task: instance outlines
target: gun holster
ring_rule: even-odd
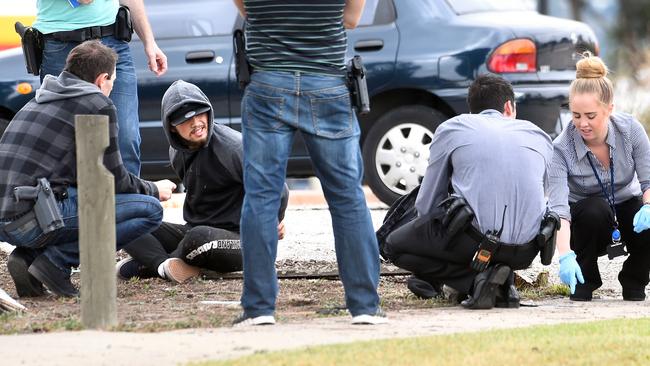
[[[27,199],[35,202],[32,210],[39,225],[43,233],[49,233],[65,226],[54,192],[46,178],[38,178],[36,187],[26,186],[14,187],[14,194],[16,201]]]
[[[366,79],[366,70],[363,64],[361,56],[356,55],[347,63],[347,82],[350,93],[352,105],[353,107],[359,115],[364,115],[370,112],[370,103]]]
[[[42,61],[43,47],[44,47],[43,36],[41,32],[34,28],[30,27],[25,27],[21,22],[15,22],[15,31],[20,35],[22,48],[27,72],[35,75],[39,75]]]
[[[554,254],[556,246],[556,240],[557,232],[560,228],[561,224],[560,218],[558,214],[552,211],[547,211],[542,221],[539,233],[537,234],[536,239],[537,244],[540,250],[540,257],[542,265],[548,265],[550,264]]]
[[[250,82],[251,68],[246,56],[246,51],[245,49],[246,45],[244,33],[241,29],[236,29],[233,34],[233,47],[235,58],[235,70],[236,76],[240,89],[244,89],[248,84]]]
[[[447,234],[448,242],[451,242],[452,238],[461,232],[464,232],[471,224],[474,217],[474,213],[463,197],[452,194],[438,205],[443,208],[445,212],[441,219],[441,223],[443,228]]]
[[[133,27],[132,20],[130,14],[130,9],[126,6],[120,6],[117,13],[114,25],[114,37],[119,40],[130,42],[132,38],[133,31]]]

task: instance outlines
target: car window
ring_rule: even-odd
[[[493,11],[522,10],[536,10],[536,0],[447,0],[448,3],[457,14],[462,14],[482,12]]]
[[[392,0],[366,0],[365,6],[360,20],[358,26],[366,26],[384,24],[389,24],[395,20],[395,9]]]
[[[177,0],[153,0],[147,2],[146,7],[147,14],[156,39],[194,37],[224,35],[231,34],[237,17],[238,12],[232,0],[195,0],[183,2],[181,6]]]

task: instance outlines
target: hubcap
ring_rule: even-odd
[[[420,124],[410,123],[404,123],[391,128],[380,140],[375,155],[375,165],[378,175],[385,186],[395,193],[403,195],[409,192],[420,183],[428,165],[429,149],[432,140],[433,132]]]

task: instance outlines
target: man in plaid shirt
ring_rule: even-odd
[[[77,296],[78,292],[70,281],[71,267],[79,266],[76,159],[74,116],[80,114],[108,115],[110,143],[104,154],[104,165],[114,175],[116,196],[116,239],[118,249],[135,239],[156,229],[162,221],[162,208],[159,202],[169,199],[176,184],[167,180],[152,182],[139,179],[125,169],[118,149],[117,136],[116,110],[109,97],[116,74],[115,68],[117,57],[114,51],[97,41],[87,41],[74,48],[69,54],[64,71],[58,77],[46,76],[34,99],[25,105],[14,117],[0,140],[0,213],[0,240],[17,246],[9,257],[7,264],[19,296],[38,296],[44,293],[43,284],[57,296]],[[34,202],[30,200],[14,200],[13,189],[20,186],[35,186],[38,178],[46,178],[54,190],[65,227],[44,234],[32,213]]]

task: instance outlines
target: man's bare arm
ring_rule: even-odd
[[[167,60],[166,56],[158,46],[155,40],[146,14],[143,0],[119,0],[120,4],[129,7],[135,31],[143,43],[144,48],[150,70],[159,76],[165,73],[167,69]]]
[[[365,0],[346,0],[343,17],[343,23],[345,28],[350,29],[356,28],[361,17],[365,4]]]

